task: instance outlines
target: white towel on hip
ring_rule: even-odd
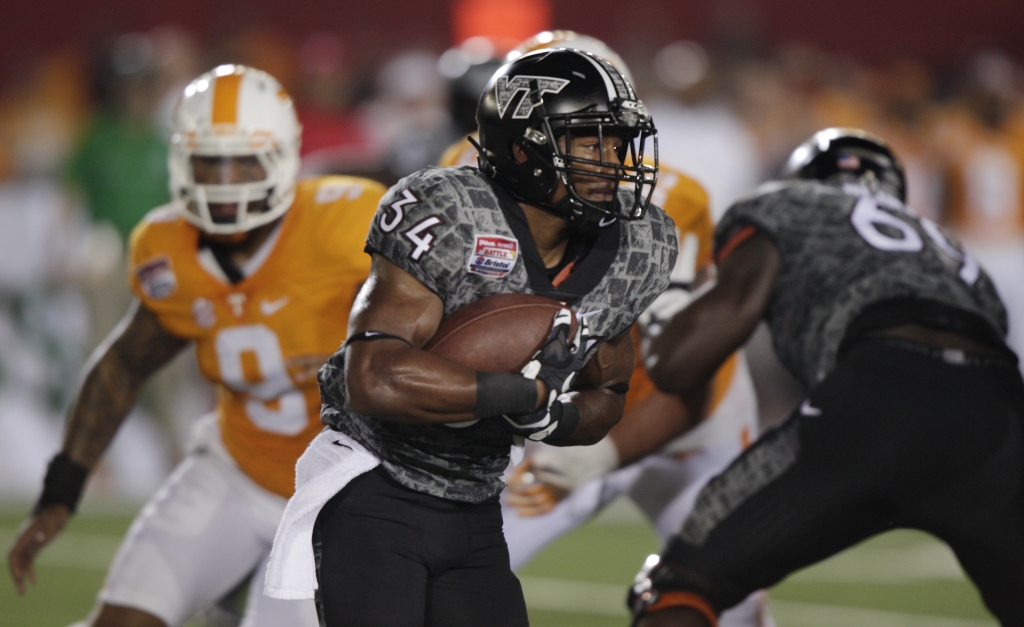
[[[353,479],[377,466],[379,460],[351,438],[326,428],[309,445],[296,464],[296,491],[287,504],[276,533],[267,568],[265,592],[268,596],[281,599],[312,599],[317,586],[314,557],[312,547],[312,532],[317,516],[324,505]]]

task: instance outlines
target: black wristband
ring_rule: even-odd
[[[59,453],[49,463],[45,477],[43,491],[33,511],[37,513],[45,507],[52,504],[65,504],[71,512],[75,512],[83,491],[89,470],[73,460],[66,453]]]
[[[558,426],[543,441],[548,444],[556,446],[567,444],[566,440],[570,437],[577,427],[580,420],[580,412],[578,407],[570,402],[564,402],[556,401],[550,409],[552,415],[552,419],[558,421]],[[561,416],[556,416],[557,412]]]
[[[519,374],[509,373],[493,373],[477,371],[476,376],[476,403],[474,411],[474,418],[480,419],[507,414],[514,415],[528,413],[535,410],[537,403],[537,390],[535,380],[527,378]]]

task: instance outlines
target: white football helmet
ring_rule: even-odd
[[[168,159],[171,198],[180,205],[184,218],[208,234],[233,234],[247,231],[275,220],[286,212],[294,200],[298,173],[301,130],[291,98],[275,78],[262,71],[241,65],[222,65],[194,79],[185,89],[174,111]],[[233,184],[198,184],[193,177],[192,156],[225,157],[256,157],[267,176],[262,181]],[[209,204],[238,204],[233,222],[213,221]],[[249,211],[257,206],[260,211]]]

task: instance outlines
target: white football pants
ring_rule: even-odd
[[[214,423],[207,416],[197,430],[196,444],[135,519],[115,558],[98,599],[102,603],[136,608],[161,618],[169,627],[180,626],[196,613],[212,605],[252,573],[242,627],[315,627],[319,625],[313,600],[279,600],[263,595],[266,561],[287,500],[263,489],[242,473],[224,450]]]

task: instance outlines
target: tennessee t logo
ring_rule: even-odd
[[[566,79],[550,77],[523,75],[518,75],[509,79],[509,76],[503,76],[498,79],[495,86],[495,93],[499,115],[502,119],[511,102],[519,92],[523,92],[524,95],[512,116],[513,119],[524,119],[529,117],[534,107],[533,103],[528,96],[531,81],[536,80],[540,97],[547,93],[559,93],[570,81]]]

